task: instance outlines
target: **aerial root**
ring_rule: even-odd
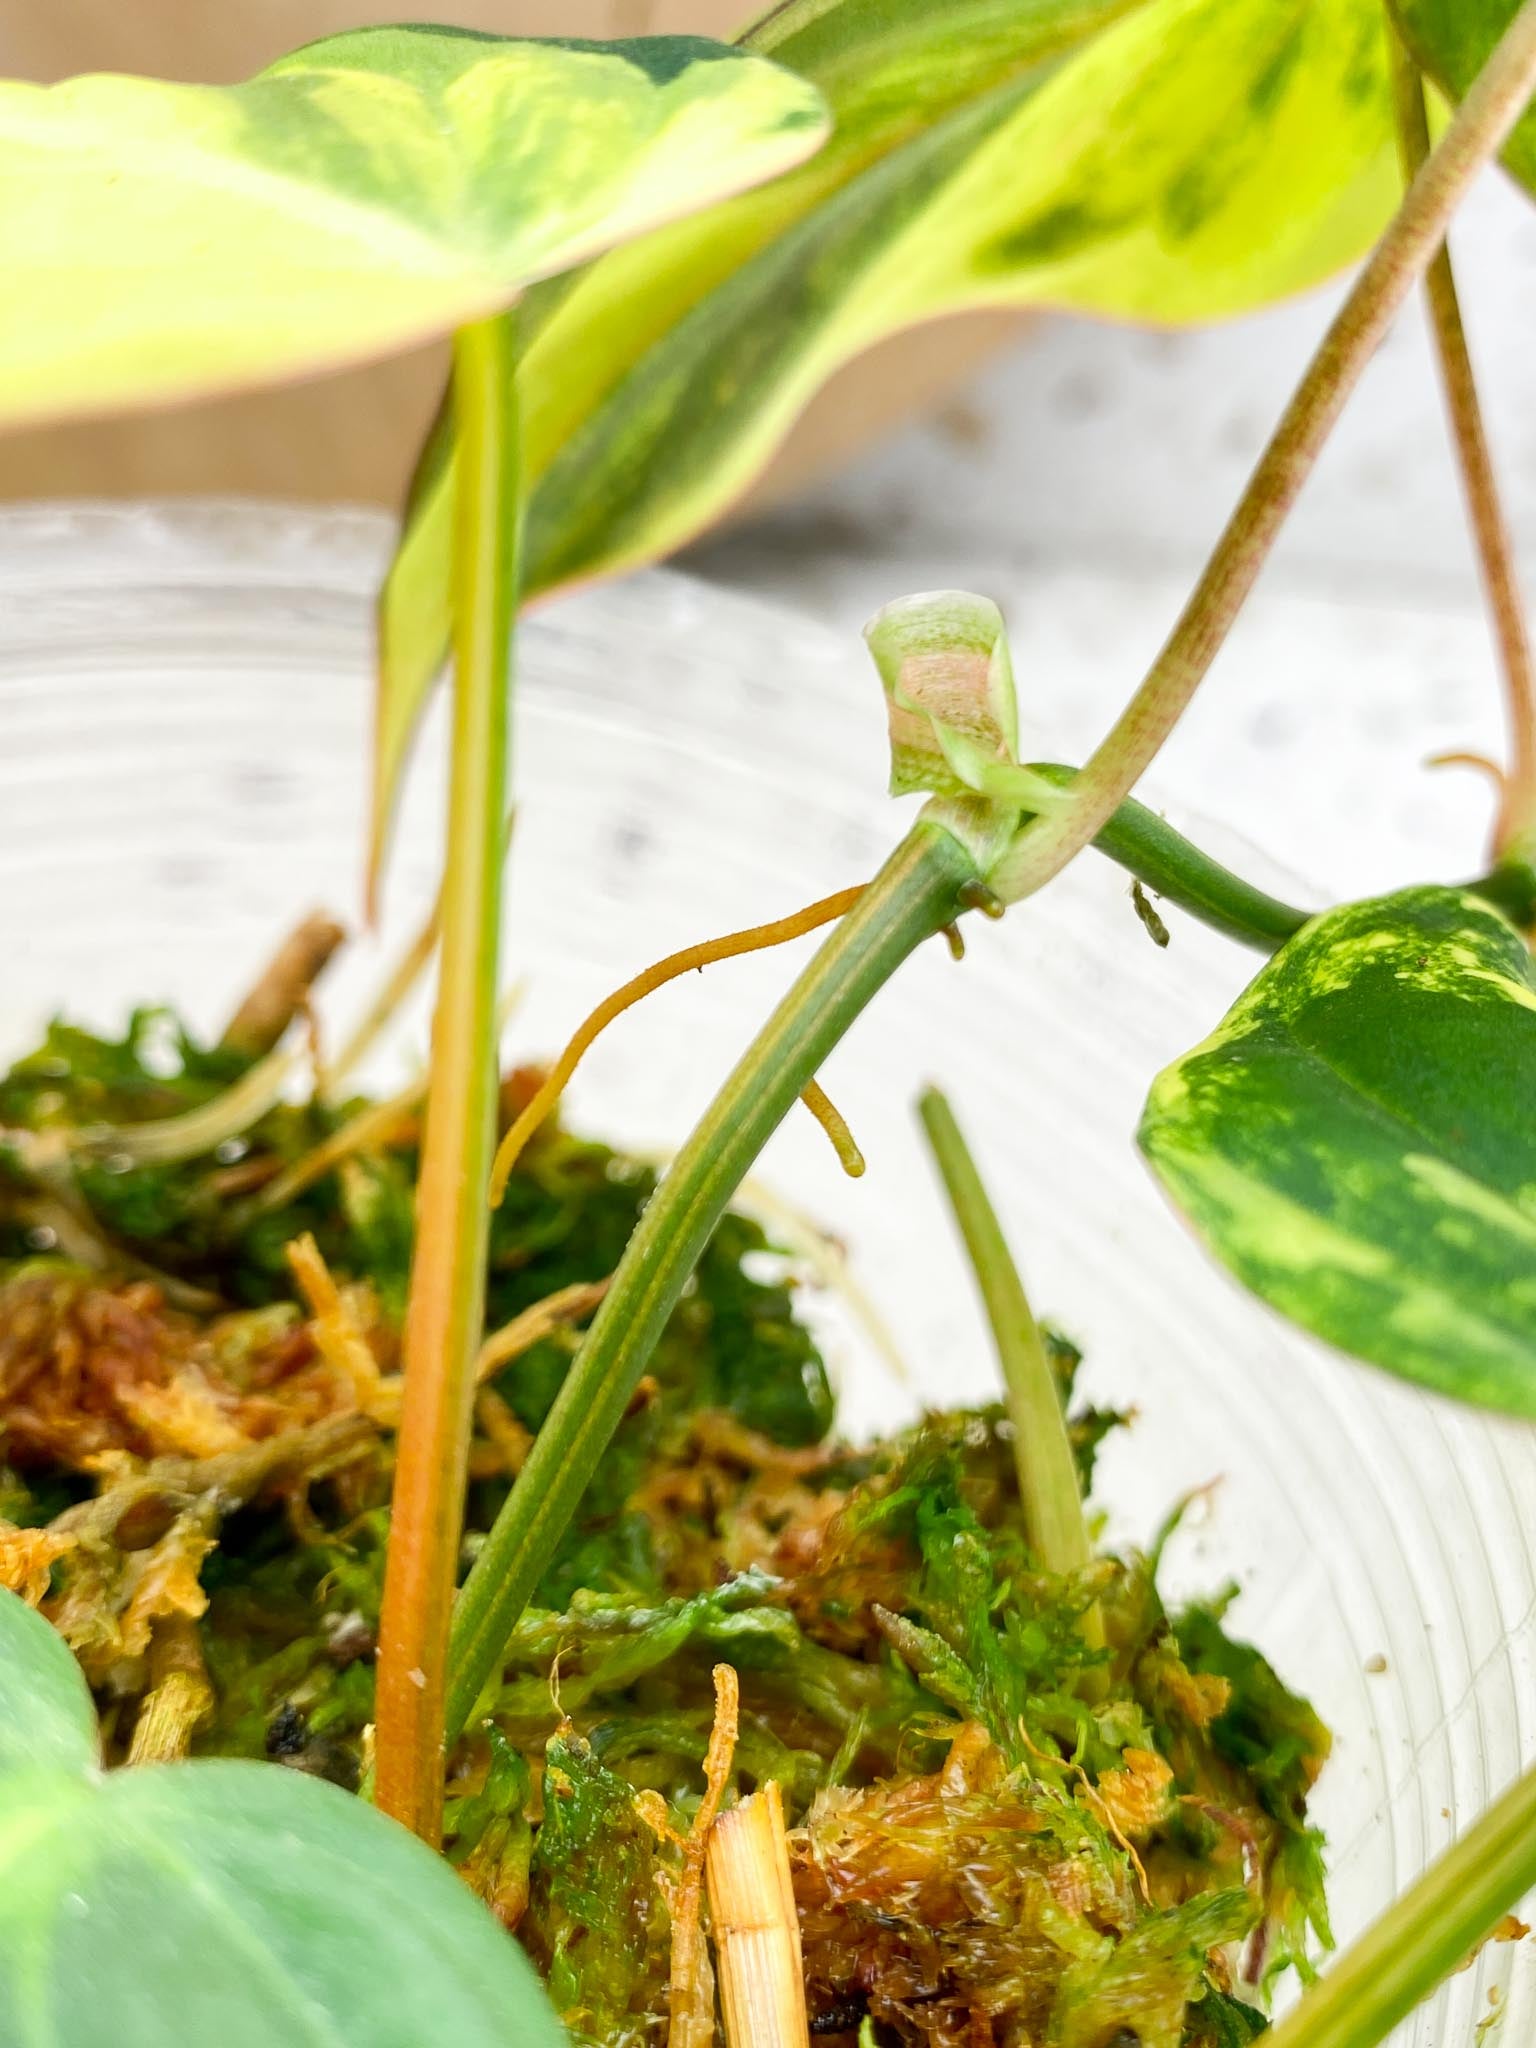
[[[818,1082],[812,1080],[801,1093],[801,1101],[823,1128],[846,1174],[853,1178],[861,1177],[865,1171],[866,1163],[847,1123]]]
[[[582,1057],[606,1027],[643,998],[683,975],[719,961],[784,944],[845,915],[865,892],[863,884],[819,900],[791,916],[686,947],[654,964],[602,1000],[578,1028],[542,1084],[503,1137],[493,1163],[490,1190],[491,1206],[500,1205],[515,1162],[532,1136],[552,1112]]]

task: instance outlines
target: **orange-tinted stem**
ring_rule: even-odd
[[[507,322],[493,319],[462,330],[455,340],[455,394],[461,444],[455,548],[456,630],[448,851],[444,877],[440,973],[417,1207],[417,1234],[404,1336],[404,1390],[380,1631],[376,1710],[376,1803],[435,1847],[441,1841],[447,1642],[458,1563],[477,1359],[482,1333],[488,1216],[484,1196],[492,1152],[498,1072],[496,1018],[503,835],[506,805],[511,637],[515,609],[518,518],[513,362]]]

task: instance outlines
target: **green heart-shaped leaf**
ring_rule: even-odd
[[[1419,67],[1453,100],[1459,100],[1471,85],[1518,10],[1518,0],[1390,0],[1402,36]],[[1506,167],[1536,197],[1536,107],[1534,103],[1513,131],[1501,155]]]
[[[0,1774],[41,1767],[79,1773],[89,1772],[99,1760],[95,1711],[85,1679],[76,1660],[58,1633],[12,1593],[0,1591]],[[6,1802],[6,1791],[0,1786],[0,1808]]]
[[[657,38],[610,44],[501,39],[457,30],[407,27],[360,30],[311,45],[240,85],[218,89],[103,74],[51,86],[0,83],[0,259],[8,310],[0,329],[0,424],[168,400],[314,371],[403,346],[495,309],[528,283],[588,259],[631,235],[783,171],[816,147],[827,125],[819,96],[801,80],[753,55],[696,38]]]
[[[64,1643],[12,1594],[0,1592],[0,1994],[0,2042],[14,2048],[162,2048],[170,2041],[242,2048],[420,2048],[428,2042],[472,2048],[563,2048],[564,2038],[526,1956],[446,1865],[396,1824],[334,1787],[274,1765],[222,1760],[97,1772],[89,1695]]]
[[[745,43],[797,70],[825,93],[837,123],[827,148],[789,179],[608,257],[542,305],[520,375],[528,517],[525,584],[536,593],[625,569],[673,550],[724,512],[757,478],[806,402],[834,371],[884,335],[967,307],[1040,304],[1181,323],[1230,315],[1311,285],[1357,255],[1378,232],[1400,194],[1377,0],[960,0],[792,0],[749,30]],[[377,821],[387,818],[405,744],[448,646],[453,475],[451,426],[442,425],[420,474],[382,610]]]
[[[1309,923],[1260,973],[1212,1037],[1158,1076],[1145,1109],[1139,1141],[1159,1179],[1208,1245],[1253,1292],[1315,1334],[1400,1376],[1485,1407],[1536,1419],[1536,1011],[1536,970],[1519,934],[1489,906],[1457,889],[1423,887],[1336,910]]]

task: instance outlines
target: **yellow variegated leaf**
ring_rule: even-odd
[[[0,267],[7,303],[0,329],[0,424],[163,401],[311,372],[400,347],[502,306],[528,283],[584,261],[630,236],[783,171],[814,149],[826,130],[825,108],[812,87],[752,54],[695,38],[654,38],[611,44],[516,40],[408,26],[345,33],[296,52],[245,83],[221,89],[102,74],[48,86],[0,82]]]
[[[541,309],[520,375],[528,484],[527,588],[547,591],[657,558],[694,536],[748,489],[810,397],[839,366],[888,333],[968,307],[1051,303],[1119,317],[1195,322],[1240,312],[1314,283],[1363,251],[1399,196],[1378,0],[960,0],[803,0],[773,11],[745,38],[822,87],[838,121],[830,146],[793,178],[605,258]],[[383,604],[380,731],[402,742],[377,764],[377,819],[387,818],[403,745],[442,660],[448,628],[452,433],[441,432],[421,475]]]

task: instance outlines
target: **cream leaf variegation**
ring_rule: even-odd
[[[1536,1088],[1536,969],[1521,936],[1489,905],[1459,890],[1427,886],[1336,910],[1310,922],[1264,968],[1212,1036],[1157,1077],[1144,1110],[1139,1140],[1154,1172],[1205,1243],[1243,1283],[1291,1319],[1340,1348],[1420,1384],[1487,1407],[1536,1419]]]

